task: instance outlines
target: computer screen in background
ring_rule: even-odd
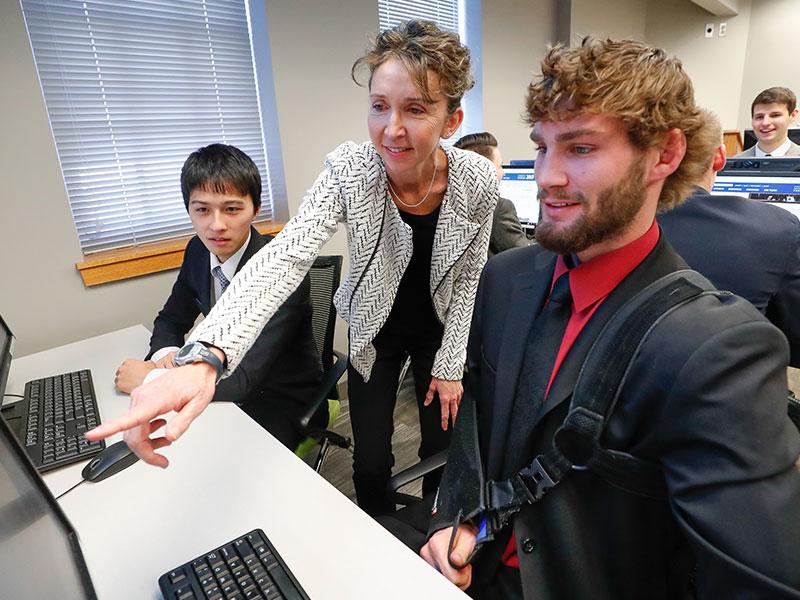
[[[504,176],[499,185],[499,192],[500,196],[509,200],[514,204],[520,223],[524,226],[533,226],[538,222],[539,214],[539,203],[537,197],[537,185],[535,181],[534,167],[530,166],[519,166],[512,164],[504,167]]]
[[[757,143],[757,139],[753,130],[751,129],[745,129],[743,132],[743,148],[747,149],[753,146]],[[793,142],[800,145],[800,128],[790,128],[788,131],[788,138]]]
[[[711,193],[717,195],[736,195],[776,205],[800,217],[800,159],[790,158],[758,159],[751,158],[729,159],[724,169],[718,173]]]

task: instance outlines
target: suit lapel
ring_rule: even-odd
[[[248,261],[255,254],[272,239],[272,236],[262,236],[255,228],[251,227],[250,238],[247,247],[240,260],[234,273],[237,274]]]
[[[200,243],[200,249],[193,254],[189,264],[190,268],[191,287],[195,296],[195,302],[203,315],[207,315],[211,311],[210,278],[210,262],[208,250]],[[185,256],[184,261],[188,260]]]
[[[529,334],[533,322],[541,310],[549,291],[556,260],[555,255],[549,252],[542,252],[535,257],[533,270],[518,274],[513,286],[503,329],[503,335],[497,360],[492,416],[491,438],[495,440],[506,440],[508,433],[516,389]],[[487,473],[499,472],[503,462],[504,443],[489,445],[496,450],[487,457]]]

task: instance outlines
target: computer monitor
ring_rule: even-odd
[[[5,390],[8,374],[13,356],[14,344],[15,339],[9,328],[0,315],[0,390]],[[2,398],[0,398],[0,404],[2,404]]]
[[[723,170],[718,173],[711,193],[717,195],[736,195],[776,205],[800,217],[800,158],[776,158],[770,159],[750,158],[728,159]]]
[[[745,150],[753,146],[757,143],[757,139],[753,130],[751,129],[745,129],[743,132],[743,146]],[[800,128],[790,128],[788,131],[788,138],[793,142],[800,145]]]
[[[96,599],[76,533],[3,418],[0,418],[0,597],[18,600],[37,600],[47,598]],[[11,334],[4,322],[0,321],[3,351],[2,364],[11,357]],[[0,388],[0,394],[5,394],[5,377]]]
[[[525,227],[532,228],[538,222],[540,209],[537,197],[537,188],[533,163],[528,163],[521,165],[513,163],[503,167],[504,174],[499,186],[500,196],[509,200],[513,203],[521,224]]]

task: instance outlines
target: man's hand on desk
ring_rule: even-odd
[[[463,565],[469,558],[476,544],[477,530],[473,527],[465,525],[460,525],[456,533],[452,551],[448,557],[449,546],[453,528],[451,527],[440,530],[434,533],[420,552],[421,557],[449,580],[462,590],[466,590],[471,585],[472,565],[468,564],[460,568],[454,568],[452,564]]]
[[[115,387],[121,392],[130,394],[132,390],[141,385],[147,374],[158,366],[152,361],[145,361],[131,358],[124,361],[118,368],[115,375]]]
[[[162,376],[132,391],[129,413],[119,418],[109,421],[86,433],[85,437],[91,441],[102,439],[124,430],[124,439],[130,448],[145,462],[165,469],[169,463],[168,459],[155,451],[172,443],[186,431],[190,424],[209,404],[214,394],[216,379],[216,369],[207,363],[195,363],[170,370]],[[167,424],[163,437],[149,437],[156,431]],[[178,413],[167,423],[161,416],[171,411]]]

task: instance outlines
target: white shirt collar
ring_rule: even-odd
[[[212,273],[211,279],[214,284],[215,298],[219,298],[221,291],[220,285],[217,279],[213,275],[213,271],[217,266],[221,266],[221,269],[228,281],[232,281],[242,257],[246,250],[249,244],[252,232],[249,232],[246,240],[239,249],[239,250],[223,263],[221,263],[213,252],[209,252],[210,264],[209,268]]]
[[[788,151],[791,146],[791,142],[788,136],[783,144],[768,154],[772,157],[783,157]],[[758,143],[755,147],[755,157],[765,157],[767,153],[763,151]]]

